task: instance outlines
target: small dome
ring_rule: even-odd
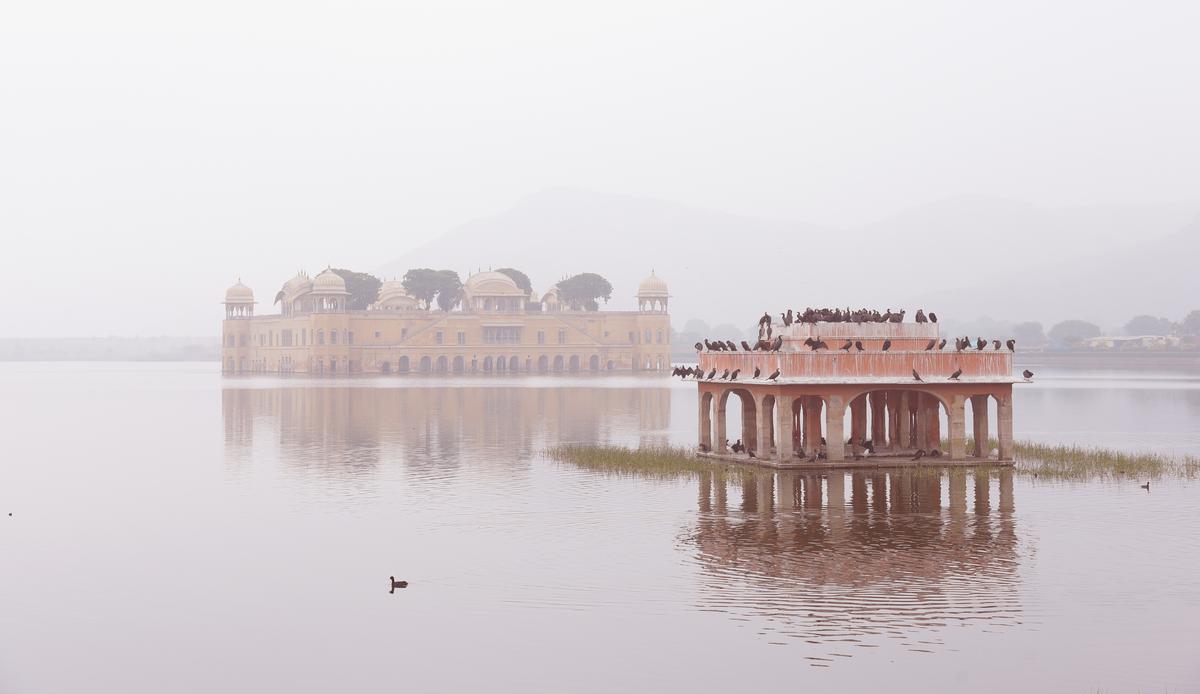
[[[559,291],[557,285],[553,285],[542,297],[542,302],[548,304],[559,303]]]
[[[343,294],[347,293],[344,279],[338,274],[330,269],[326,269],[315,278],[312,282],[312,293],[329,294]]]
[[[666,282],[656,276],[653,271],[650,276],[641,281],[638,287],[637,295],[640,297],[668,297],[668,288]]]
[[[225,295],[225,303],[254,303],[253,291],[239,280],[238,282],[227,289]]]
[[[393,310],[400,310],[416,308],[418,304],[417,299],[408,294],[403,285],[402,281],[394,280],[382,282],[375,305],[380,309]]]
[[[491,271],[474,274],[468,278],[465,284],[465,292],[471,296],[515,296],[525,298],[526,294],[511,277],[502,273]]]

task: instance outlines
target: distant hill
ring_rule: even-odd
[[[451,267],[465,276],[471,269],[510,266],[525,270],[540,293],[562,277],[582,271],[596,271],[612,280],[615,290],[611,308],[631,308],[637,283],[653,269],[668,282],[674,296],[672,310],[679,325],[691,317],[748,326],[761,311],[813,305],[861,305],[915,309],[919,302],[938,311],[1021,319],[1030,316],[1044,320],[1076,314],[1092,302],[1091,291],[1062,292],[1062,302],[1048,300],[1063,269],[1081,270],[1084,264],[1099,268],[1118,258],[1144,263],[1142,277],[1156,276],[1155,267],[1187,265],[1177,255],[1192,247],[1181,228],[1200,213],[1200,205],[1180,204],[1046,208],[998,198],[953,198],[853,228],[833,228],[797,221],[746,217],[658,200],[554,188],[528,197],[503,213],[464,224],[380,268],[380,275],[400,277],[411,266]],[[1152,283],[1125,287],[1121,305],[1155,307],[1163,302]],[[1174,286],[1183,292],[1194,280],[1181,278]]]

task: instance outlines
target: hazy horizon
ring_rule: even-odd
[[[188,11],[147,3],[67,3],[13,5],[0,14],[0,85],[7,97],[0,128],[0,224],[5,236],[5,285],[22,290],[0,326],[0,337],[208,335],[219,331],[221,293],[240,275],[268,312],[274,289],[297,270],[337,266],[372,271],[464,225],[503,214],[541,190],[568,189],[662,201],[719,214],[829,228],[863,228],[951,199],[1005,200],[1056,210],[1109,206],[1200,209],[1194,182],[1200,179],[1200,97],[1191,87],[1200,58],[1191,35],[1200,7],[1182,2],[1145,7],[1129,3],[1017,3],[995,8],[968,8],[952,3],[798,6],[787,4],[703,6],[669,2],[570,7],[549,3],[398,5],[295,3],[212,3]],[[587,267],[587,248],[563,230],[562,271],[616,272],[614,267]],[[946,263],[987,245],[965,233],[955,248],[931,248],[930,260]],[[668,277],[687,274],[665,252],[637,259]],[[1088,254],[1121,249],[1118,237],[1088,243]],[[473,262],[448,256],[439,264],[464,272]],[[695,317],[718,321],[681,304],[676,323]],[[746,297],[746,316],[761,310],[758,299]],[[1131,222],[1128,235],[1147,234]]]

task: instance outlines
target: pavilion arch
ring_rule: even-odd
[[[564,359],[562,355],[556,355],[553,362],[553,371],[558,372],[562,372],[564,369]]]
[[[729,395],[737,395],[741,406],[739,435],[734,435],[729,443],[733,445],[739,438],[747,448],[752,449],[758,454],[757,428],[757,415],[754,396],[747,390],[738,388],[729,388],[722,391],[716,401],[717,406],[716,419],[716,449],[723,453],[729,451],[725,443],[730,438],[727,423]]]
[[[589,359],[589,370],[594,371],[598,371],[600,367],[600,360],[598,355],[592,355]]]
[[[387,374],[391,373],[391,366],[390,362],[386,360],[382,362],[380,369],[382,374]]]
[[[493,358],[490,356],[485,356],[482,363],[482,370],[486,373],[493,371]]]
[[[538,359],[537,364],[537,368],[538,372],[545,373],[549,368],[549,359],[547,355],[541,355]]]
[[[444,373],[448,371],[448,360],[446,356],[442,355],[437,358],[436,365],[436,371],[440,373]]]
[[[514,373],[519,371],[520,362],[518,356],[514,355],[509,359],[509,371]]]
[[[418,370],[422,373],[428,373],[432,371],[432,362],[430,356],[422,356],[419,363],[419,368]]]
[[[463,373],[465,370],[465,364],[464,357],[460,355],[454,357],[452,364],[452,369],[454,373]]]
[[[608,360],[606,364],[606,370],[610,371],[615,370],[615,361],[613,360]]]
[[[578,372],[581,367],[581,361],[579,355],[571,355],[568,363],[568,367],[569,371],[574,372]]]
[[[409,372],[410,368],[410,360],[408,356],[401,356],[397,362],[397,369],[396,369],[398,373],[405,373]]]

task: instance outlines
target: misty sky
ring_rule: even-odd
[[[456,224],[501,210],[529,193],[556,186],[656,197],[744,214],[850,225],[957,194],[988,194],[1050,205],[1195,200],[1200,179],[1199,2],[1135,2],[522,3],[274,2],[7,2],[0,7],[0,224],[6,305],[0,336],[216,334],[223,290],[241,274],[268,306],[273,289],[298,269],[331,265],[371,269]]]

